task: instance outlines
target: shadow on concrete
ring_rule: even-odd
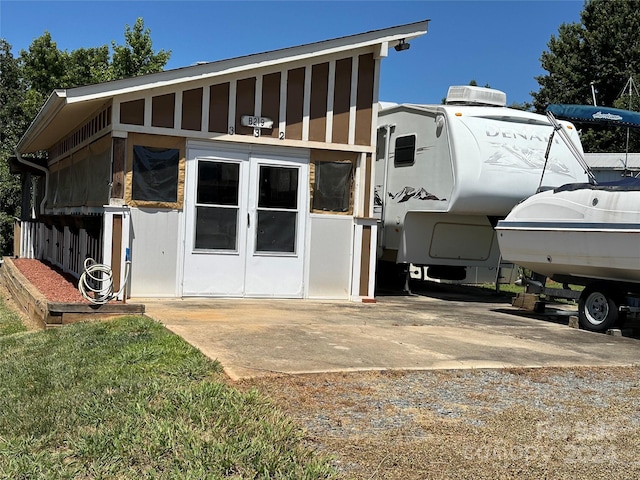
[[[512,299],[516,294],[511,292],[496,291],[492,289],[471,285],[452,284],[427,281],[423,281],[412,279],[409,283],[410,292],[408,292],[401,286],[397,285],[393,286],[384,285],[380,286],[376,289],[376,296],[384,297],[391,296],[422,296],[444,300],[479,303],[511,303]]]
[[[528,310],[512,308],[499,308],[497,309],[492,309],[493,312],[511,315],[523,318],[539,320],[560,325],[568,325],[570,316],[578,314],[577,312],[547,308],[547,310],[543,313],[538,313]]]

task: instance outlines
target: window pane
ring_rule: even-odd
[[[260,171],[259,198],[258,206],[262,208],[274,208],[297,209],[298,170],[297,168],[261,166]]]
[[[295,252],[296,223],[297,213],[285,211],[258,211],[257,216],[258,220],[256,238],[256,252]]]
[[[196,207],[196,222],[195,249],[237,250],[237,208]]]
[[[133,200],[164,202],[177,202],[179,159],[179,149],[168,149],[139,146],[133,146],[133,165],[132,196]]]
[[[414,163],[415,155],[415,147],[416,135],[409,135],[402,137],[398,137],[395,142],[394,163],[395,166],[402,165],[410,165]]]
[[[334,212],[348,212],[350,203],[351,172],[352,166],[350,162],[317,162],[315,165],[315,185],[313,197],[313,209]]]
[[[199,161],[198,166],[198,174],[197,203],[204,204],[232,205],[237,207],[238,203],[239,169],[241,165],[233,163]]]

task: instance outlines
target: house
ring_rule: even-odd
[[[115,290],[125,283],[126,261],[131,260],[128,297],[180,297],[195,296],[366,299],[374,296],[377,227],[373,212],[374,161],[380,63],[393,46],[406,51],[407,42],[427,32],[428,20],[325,41],[110,82],[53,92],[16,147],[12,170],[22,174],[24,212],[34,212],[19,224],[19,256],[46,260],[79,277],[86,256],[113,267]],[[47,151],[47,162],[38,161],[28,154]]]

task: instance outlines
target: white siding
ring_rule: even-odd
[[[180,224],[182,216],[180,212],[175,210],[131,208],[131,297],[160,296],[177,296],[176,286]]]
[[[353,248],[353,220],[352,216],[334,215],[311,215],[310,220],[309,284],[308,297],[314,298],[349,299],[351,260]]]

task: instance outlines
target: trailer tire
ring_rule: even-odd
[[[614,291],[606,285],[599,283],[586,286],[579,299],[578,310],[579,321],[580,327],[586,330],[597,332],[603,332],[615,326],[619,319],[619,310],[620,300]]]

